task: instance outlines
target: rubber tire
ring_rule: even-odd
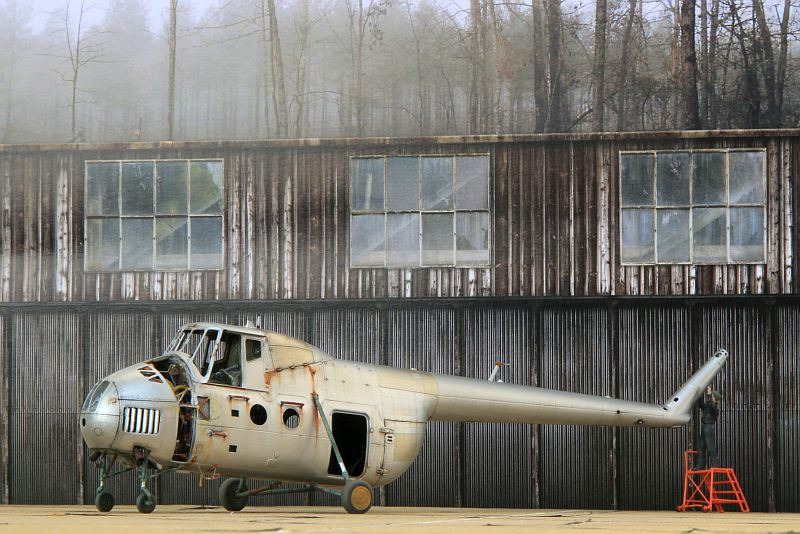
[[[96,495],[95,501],[95,505],[98,511],[103,512],[107,512],[111,511],[114,506],[115,502],[114,497],[111,493],[104,491]]]
[[[237,512],[242,510],[246,505],[248,501],[248,497],[237,497],[236,494],[239,490],[240,480],[239,478],[228,478],[219,486],[219,500],[221,505],[228,511]]]
[[[348,513],[355,514],[363,514],[370,510],[373,504],[374,496],[373,488],[367,482],[360,480],[351,480],[346,483],[341,495],[342,499],[342,505]]]
[[[149,497],[144,493],[140,493],[136,500],[136,506],[137,510],[141,513],[147,514],[151,513],[155,510],[156,506],[155,499]]]

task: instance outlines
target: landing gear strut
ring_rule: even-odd
[[[146,482],[150,478],[149,473],[149,451],[146,449],[138,449],[134,448],[134,456],[140,464],[137,469],[137,473],[139,477],[140,485],[140,493],[136,501],[136,507],[139,512],[147,514],[153,512],[156,506],[155,498],[146,486]]]
[[[104,486],[108,473],[114,462],[114,458],[109,465],[107,455],[103,454],[102,457],[98,463],[99,467],[99,483],[96,491],[95,506],[101,512],[109,512],[113,507],[115,503],[113,495],[109,492],[105,491]]]
[[[241,511],[246,505],[248,501],[249,495],[245,493],[247,489],[245,478],[231,478],[226,480],[220,485],[219,492],[219,498],[220,502],[225,509],[229,511]]]

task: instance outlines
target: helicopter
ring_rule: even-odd
[[[694,405],[729,357],[725,350],[719,350],[661,406],[604,397],[341,360],[301,340],[255,327],[196,321],[180,328],[162,355],[115,372],[93,385],[81,409],[79,425],[90,456],[100,472],[94,505],[103,513],[112,510],[115,496],[106,488],[109,479],[127,471],[135,471],[141,488],[135,504],[139,512],[151,513],[157,502],[147,483],[167,472],[199,473],[206,478],[226,477],[219,487],[219,502],[228,511],[241,511],[253,495],[322,491],[337,495],[347,513],[365,513],[373,506],[374,488],[390,483],[406,471],[420,452],[428,421],[564,424],[615,426],[674,427],[688,423]],[[273,481],[250,489],[248,481]],[[280,487],[283,482],[301,483],[299,487]]]

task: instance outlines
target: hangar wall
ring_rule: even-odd
[[[661,403],[718,347],[727,348],[732,355],[718,382],[724,398],[720,425],[721,460],[736,469],[753,510],[800,512],[796,482],[800,477],[796,453],[800,446],[800,390],[797,373],[800,350],[800,307],[792,296],[730,298],[474,299],[437,299],[425,300],[172,302],[123,304],[16,304],[1,308],[0,387],[0,497],[10,503],[87,503],[93,500],[96,478],[77,430],[77,412],[88,389],[102,376],[161,351],[180,324],[197,319],[243,323],[256,318],[266,328],[303,338],[340,358],[484,378],[497,358],[512,364],[502,372],[504,381]],[[681,480],[681,454],[686,445],[699,443],[696,422],[683,429],[612,429],[587,427],[432,423],[421,454],[408,473],[382,491],[381,499],[388,505],[640,509],[672,509],[678,502]],[[216,504],[217,481],[206,481],[198,488],[198,477],[172,474],[156,484],[160,503]],[[133,502],[137,492],[133,477],[123,477],[113,484],[119,502]],[[306,495],[257,499],[262,503],[306,503]],[[314,496],[314,503],[333,503],[330,497]]]

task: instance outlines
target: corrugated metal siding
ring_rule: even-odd
[[[612,464],[610,450],[613,431],[607,428],[566,425],[541,425],[541,506],[545,508],[567,507],[572,508],[609,508],[613,507]],[[566,390],[595,395],[613,395],[612,372],[609,333],[609,319],[607,309],[568,308],[564,309],[546,309],[542,311],[542,349],[539,362],[542,387]]]
[[[623,307],[618,310],[619,376],[618,395],[624,399],[661,404],[691,375],[689,311],[684,308],[666,306],[657,308],[643,307]],[[619,488],[621,509],[670,509],[675,507],[682,490],[683,472],[682,454],[687,447],[689,433],[686,427],[678,429],[619,428]],[[709,356],[700,354],[703,360]]]
[[[0,318],[0,504],[8,504],[9,500],[8,490],[9,442],[9,424],[8,371],[10,367],[8,347],[12,347],[10,341],[6,336],[11,334],[12,329],[9,323],[10,317],[4,314]]]
[[[409,469],[401,478],[386,487],[386,504],[396,506],[458,506],[459,480],[459,430],[456,424],[444,422],[429,423],[421,452]],[[456,364],[455,345],[456,333],[455,312],[451,309],[390,310],[388,318],[388,365],[401,368],[412,368],[445,374],[461,374]]]
[[[529,507],[534,505],[537,497],[533,490],[532,425],[510,424],[482,424],[472,423],[464,425],[464,473],[462,505],[473,507]],[[503,382],[530,385],[533,349],[530,344],[533,337],[529,310],[522,308],[500,309],[469,308],[463,311],[465,376],[486,380],[498,359],[511,365],[502,368],[498,376]]]
[[[94,301],[347,298],[360,299],[395,297],[657,295],[790,293],[800,288],[797,278],[799,239],[792,220],[798,200],[797,135],[755,133],[749,137],[721,134],[709,139],[688,139],[677,131],[673,137],[620,135],[615,139],[509,137],[460,143],[395,139],[380,144],[352,141],[311,146],[298,140],[271,147],[244,142],[227,144],[189,143],[174,147],[99,147],[88,151],[57,146],[49,150],[0,150],[0,273],[0,301]],[[620,150],[707,148],[714,147],[750,147],[767,149],[768,187],[768,259],[765,265],[657,266],[621,266],[619,260],[619,220],[618,154]],[[492,160],[491,192],[493,261],[487,268],[349,269],[349,158],[354,155],[378,155],[399,153],[490,153]],[[187,158],[223,158],[225,162],[225,263],[222,271],[97,273],[83,272],[84,164],[87,159]]]
[[[800,478],[800,462],[797,455],[800,450],[800,374],[798,370],[800,366],[800,306],[779,307],[774,312],[777,320],[777,350],[775,356],[776,360],[777,380],[775,386],[776,409],[775,457],[776,510],[800,510],[800,493],[797,489]]]

